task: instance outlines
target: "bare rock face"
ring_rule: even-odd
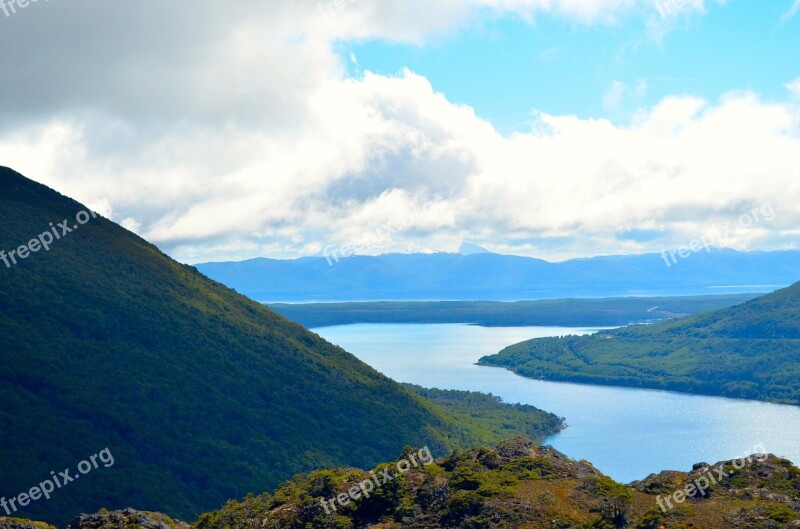
[[[102,510],[97,513],[80,515],[68,525],[68,529],[189,529],[189,524],[174,520],[164,514],[129,509],[114,511],[108,511]],[[28,529],[26,528],[7,528],[11,529]]]

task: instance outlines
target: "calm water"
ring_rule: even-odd
[[[503,369],[473,365],[482,356],[497,352],[504,347],[529,338],[594,332],[598,329],[546,327],[488,328],[456,324],[415,325],[359,324],[314,329],[318,334],[348,350],[364,361],[395,380],[430,387],[490,392],[507,402],[531,404],[566,418],[569,428],[546,441],[572,458],[590,460],[600,470],[622,482],[634,481],[661,470],[689,470],[694,463],[704,461],[709,463],[741,456],[760,444],[769,452],[800,462],[800,407],[645,390],[592,386],[525,379]]]

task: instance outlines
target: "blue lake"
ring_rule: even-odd
[[[800,407],[656,391],[550,382],[523,378],[503,369],[473,365],[482,356],[495,353],[504,347],[530,338],[590,333],[598,329],[550,327],[488,328],[459,324],[357,324],[312,329],[326,339],[341,346],[394,380],[430,387],[487,392],[501,397],[505,402],[530,404],[565,417],[569,428],[545,441],[575,459],[588,459],[601,471],[622,482],[629,482],[662,470],[689,470],[694,463],[736,458],[750,452],[759,444],[769,452],[800,462]]]

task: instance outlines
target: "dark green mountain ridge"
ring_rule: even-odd
[[[116,462],[110,469],[101,467],[58,490],[48,501],[36,501],[24,509],[24,516],[58,523],[75,513],[134,505],[189,519],[229,498],[273,487],[296,473],[342,465],[366,468],[392,456],[405,445],[428,445],[435,453],[482,441],[483,433],[459,422],[452,414],[391,381],[351,355],[292,322],[167,257],[152,244],[99,216],[10,267],[0,263],[0,494],[10,499],[51,476],[108,447]],[[67,218],[69,228],[85,206],[6,168],[0,168],[0,249],[10,252]]]

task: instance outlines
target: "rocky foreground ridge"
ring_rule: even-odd
[[[713,465],[699,463],[689,472],[664,471],[628,485],[618,484],[585,461],[576,461],[553,449],[515,438],[494,448],[478,447],[423,464],[403,464],[419,452],[408,449],[397,461],[381,465],[370,472],[354,469],[333,469],[296,477],[273,492],[226,503],[221,509],[204,514],[192,526],[160,514],[129,509],[78,516],[66,529],[229,529],[426,528],[637,529],[761,529],[800,528],[800,470],[787,460],[770,455],[755,455],[747,459],[719,462]],[[0,517],[0,529],[55,529],[45,523]]]

